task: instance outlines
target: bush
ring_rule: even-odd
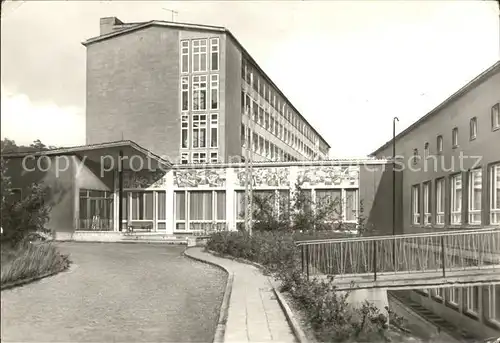
[[[319,341],[324,342],[346,342],[387,341],[387,318],[379,310],[369,303],[365,303],[361,308],[355,309],[349,306],[347,302],[347,294],[342,294],[336,290],[332,279],[328,280],[307,279],[302,272],[299,253],[294,244],[293,233],[281,232],[257,231],[251,236],[245,232],[221,232],[211,235],[207,243],[207,249],[220,254],[245,259],[262,264],[268,273],[273,274],[281,283],[281,291],[289,293],[296,303],[304,312]]]
[[[1,261],[1,273],[0,284],[3,285],[30,278],[43,275],[48,273],[61,271],[68,267],[70,262],[68,256],[61,254],[55,246],[49,243],[42,244],[26,244],[20,245],[13,249],[8,247],[2,246]]]
[[[2,215],[1,222],[2,231],[1,240],[2,243],[7,243],[14,247],[29,239],[29,237],[38,232],[44,234],[49,232],[44,227],[49,218],[50,206],[45,202],[48,192],[48,188],[42,184],[33,184],[23,189],[21,198],[15,196],[12,191],[10,179],[7,175],[7,161],[2,158],[0,162],[1,174],[1,200],[0,207]]]

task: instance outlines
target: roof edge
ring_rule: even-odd
[[[396,135],[395,139],[396,141],[400,139],[405,136],[419,126],[428,119],[429,119],[445,108],[451,103],[456,100],[462,95],[466,93],[491,76],[500,71],[500,60],[499,60],[486,69],[467,83],[457,91],[447,98],[433,109],[419,119],[397,135]],[[381,146],[376,150],[367,156],[374,156],[383,150],[387,148],[392,145],[393,140],[391,139]]]
[[[17,152],[1,154],[3,158],[17,158],[29,156],[55,156],[76,154],[83,151],[90,151],[99,149],[123,147],[130,147],[148,156],[155,158],[160,163],[171,168],[174,165],[171,162],[157,155],[145,148],[130,140],[121,140],[117,141],[85,145],[52,149],[37,151]]]

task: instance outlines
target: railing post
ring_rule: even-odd
[[[378,280],[377,279],[377,249],[376,240],[373,240],[373,263],[374,277],[374,281]]]
[[[396,270],[396,240],[393,236],[393,245],[392,249],[393,253],[393,268],[395,272]]]
[[[309,245],[306,245],[306,272],[307,280],[309,280]]]
[[[441,251],[442,267],[443,277],[446,277],[446,272],[445,270],[446,266],[445,251],[444,236],[445,235],[441,236]]]

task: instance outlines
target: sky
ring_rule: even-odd
[[[86,50],[80,43],[99,34],[99,17],[115,16],[126,22],[173,19],[167,9],[178,11],[175,21],[228,27],[268,75],[301,113],[331,145],[331,157],[365,156],[392,138],[392,117],[399,117],[397,132],[402,131],[483,71],[500,59],[500,36],[498,6],[495,2],[481,1],[309,1],[136,1],[67,1],[13,0],[3,4],[1,23],[1,137],[13,139],[19,144],[27,144],[38,138],[47,145],[68,146],[85,144],[85,84]]]

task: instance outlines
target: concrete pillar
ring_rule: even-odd
[[[118,171],[114,169],[113,174],[113,180],[114,178],[113,187],[113,231],[117,232],[118,230],[119,232],[119,222],[118,224],[119,216],[118,214],[119,210],[119,199],[118,178]]]
[[[347,299],[348,303],[355,308],[360,308],[366,300],[371,303],[378,308],[380,312],[386,316],[389,322],[389,315],[387,309],[386,309],[389,305],[387,293],[387,289],[381,288],[371,288],[369,289],[358,289],[349,291],[349,295]]]
[[[173,234],[174,230],[174,224],[175,226],[174,219],[175,214],[174,201],[174,180],[173,176],[174,170],[169,170],[163,177],[165,178],[165,182],[164,187],[166,191],[166,234]]]
[[[234,168],[226,168],[226,183],[225,187],[226,193],[226,221],[228,230],[232,231],[236,231],[236,212],[235,199],[234,201],[235,195],[235,191],[234,191],[236,179],[236,172]]]
[[[290,193],[290,207],[293,208],[294,204],[294,198],[293,196],[296,190],[295,188],[298,178],[298,176],[299,166],[287,166],[289,167],[284,167],[289,169],[289,173]]]

